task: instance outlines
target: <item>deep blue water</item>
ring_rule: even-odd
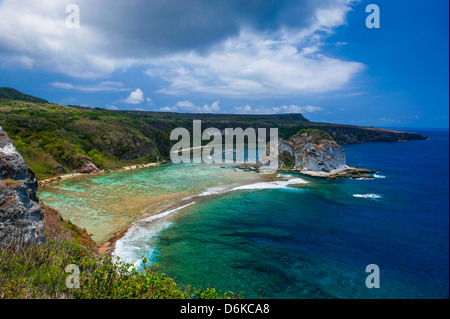
[[[162,270],[184,283],[199,287],[213,286],[224,292],[242,293],[247,298],[369,298],[449,298],[449,207],[448,190],[449,184],[448,131],[421,132],[432,137],[426,141],[368,143],[345,146],[348,164],[377,170],[377,178],[370,180],[327,180],[304,177],[310,183],[300,187],[234,191],[204,200],[183,210],[159,236],[156,249],[152,256]],[[365,284],[368,264],[377,264],[380,270],[380,288],[368,289]]]

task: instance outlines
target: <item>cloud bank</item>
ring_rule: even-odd
[[[147,76],[162,80],[166,84],[157,91],[164,94],[179,95],[194,93],[240,98],[258,98],[327,92],[343,88],[364,68],[364,64],[329,57],[322,49],[325,37],[332,33],[333,29],[346,23],[346,17],[356,0],[257,0],[249,1],[177,0],[165,1],[161,0],[99,1],[77,0],[80,11],[80,29],[70,29],[65,26],[67,0],[3,0],[0,4],[0,64],[4,67],[15,65],[30,69],[44,70],[81,79],[106,79],[116,72],[125,72],[132,67],[141,67]],[[85,86],[72,87],[67,83],[51,83],[54,87],[89,91]],[[105,84],[103,91],[120,90],[120,87],[102,80]],[[129,102],[142,102],[138,92],[133,92]],[[103,89],[101,84],[92,91]]]

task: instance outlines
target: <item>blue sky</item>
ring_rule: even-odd
[[[350,0],[229,0],[225,1],[203,0],[133,0],[129,1],[47,0],[0,0],[0,86],[7,86],[58,103],[126,110],[260,114],[281,113],[300,113],[313,121],[384,127],[448,127],[449,81],[449,31],[448,0],[421,1],[389,0],[354,1]],[[366,28],[366,6],[373,3],[379,5],[381,29]],[[80,28],[66,28],[66,6],[72,3],[80,8]]]

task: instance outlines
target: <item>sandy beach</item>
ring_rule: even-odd
[[[100,170],[96,173],[73,173],[61,175],[46,179],[38,181],[39,187],[42,187],[51,183],[71,178],[79,176],[94,175],[98,175],[98,174],[114,172],[132,170],[144,168],[153,167],[165,164],[168,162],[162,162],[160,163],[156,163],[138,164],[127,166],[117,168]]]
[[[107,172],[107,169],[96,173],[85,174],[77,173],[68,174],[40,181],[40,187],[43,192],[51,192],[42,196],[41,200],[48,206],[55,205],[65,217],[86,228],[90,233],[94,234],[93,238],[97,243],[99,250],[106,255],[111,255],[115,249],[115,242],[124,236],[131,227],[143,219],[176,209],[193,201],[200,200],[207,197],[207,191],[224,183],[232,187],[264,181],[268,182],[273,181],[271,177],[250,172],[240,173],[232,169],[225,169],[216,164],[212,174],[207,172],[212,169],[211,166],[204,167],[200,165],[192,176],[193,168],[189,165],[190,178],[186,179],[186,170],[177,168],[150,176],[155,179],[151,182],[146,178],[116,181],[116,185],[111,185],[92,183],[83,184],[83,192],[78,192],[76,187],[63,189],[55,188],[54,183],[78,177],[94,177]],[[132,165],[112,170],[108,170],[111,173],[135,170],[162,165],[155,162],[141,165]],[[52,196],[53,191],[69,200],[60,200],[60,196]],[[135,185],[140,185],[137,189]]]

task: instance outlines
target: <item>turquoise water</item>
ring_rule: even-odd
[[[106,174],[80,176],[49,185],[39,190],[38,195],[45,204],[56,209],[61,212],[63,216],[80,226],[87,229],[97,243],[101,244],[117,231],[127,226],[136,220],[152,214],[158,213],[177,205],[185,198],[201,193],[211,188],[245,184],[266,179],[265,177],[253,172],[239,173],[230,168],[224,168],[214,165],[185,165],[168,165],[130,171],[123,171]]]
[[[140,218],[116,244],[115,254],[138,265],[141,258],[146,257],[159,265],[161,270],[175,278],[178,283],[200,287],[212,286],[224,292],[240,293],[249,298],[449,298],[448,145],[448,132],[424,132],[433,137],[429,140],[389,143],[370,143],[345,146],[348,164],[377,170],[376,178],[369,180],[353,180],[347,179],[329,180],[286,174],[272,177],[215,166],[191,165],[170,166],[68,180],[45,189],[39,196],[61,210],[63,214],[98,231],[106,231],[100,227],[114,228]],[[378,264],[380,271],[380,289],[368,289],[364,283],[368,274],[365,270],[368,264]],[[83,214],[86,209],[92,213]]]
[[[345,146],[350,165],[366,167],[378,170],[374,180],[326,180],[301,177],[310,183],[296,187],[289,185],[277,188],[259,187],[224,192],[220,195],[206,198],[169,215],[172,218],[155,219],[138,227],[118,244],[118,254],[139,259],[144,256],[159,264],[160,268],[179,282],[199,287],[212,286],[222,291],[241,293],[248,298],[448,298],[449,247],[448,214],[448,132],[428,132],[432,140],[390,143],[371,143]],[[367,289],[365,267],[370,264],[377,264],[380,269],[380,289]]]

